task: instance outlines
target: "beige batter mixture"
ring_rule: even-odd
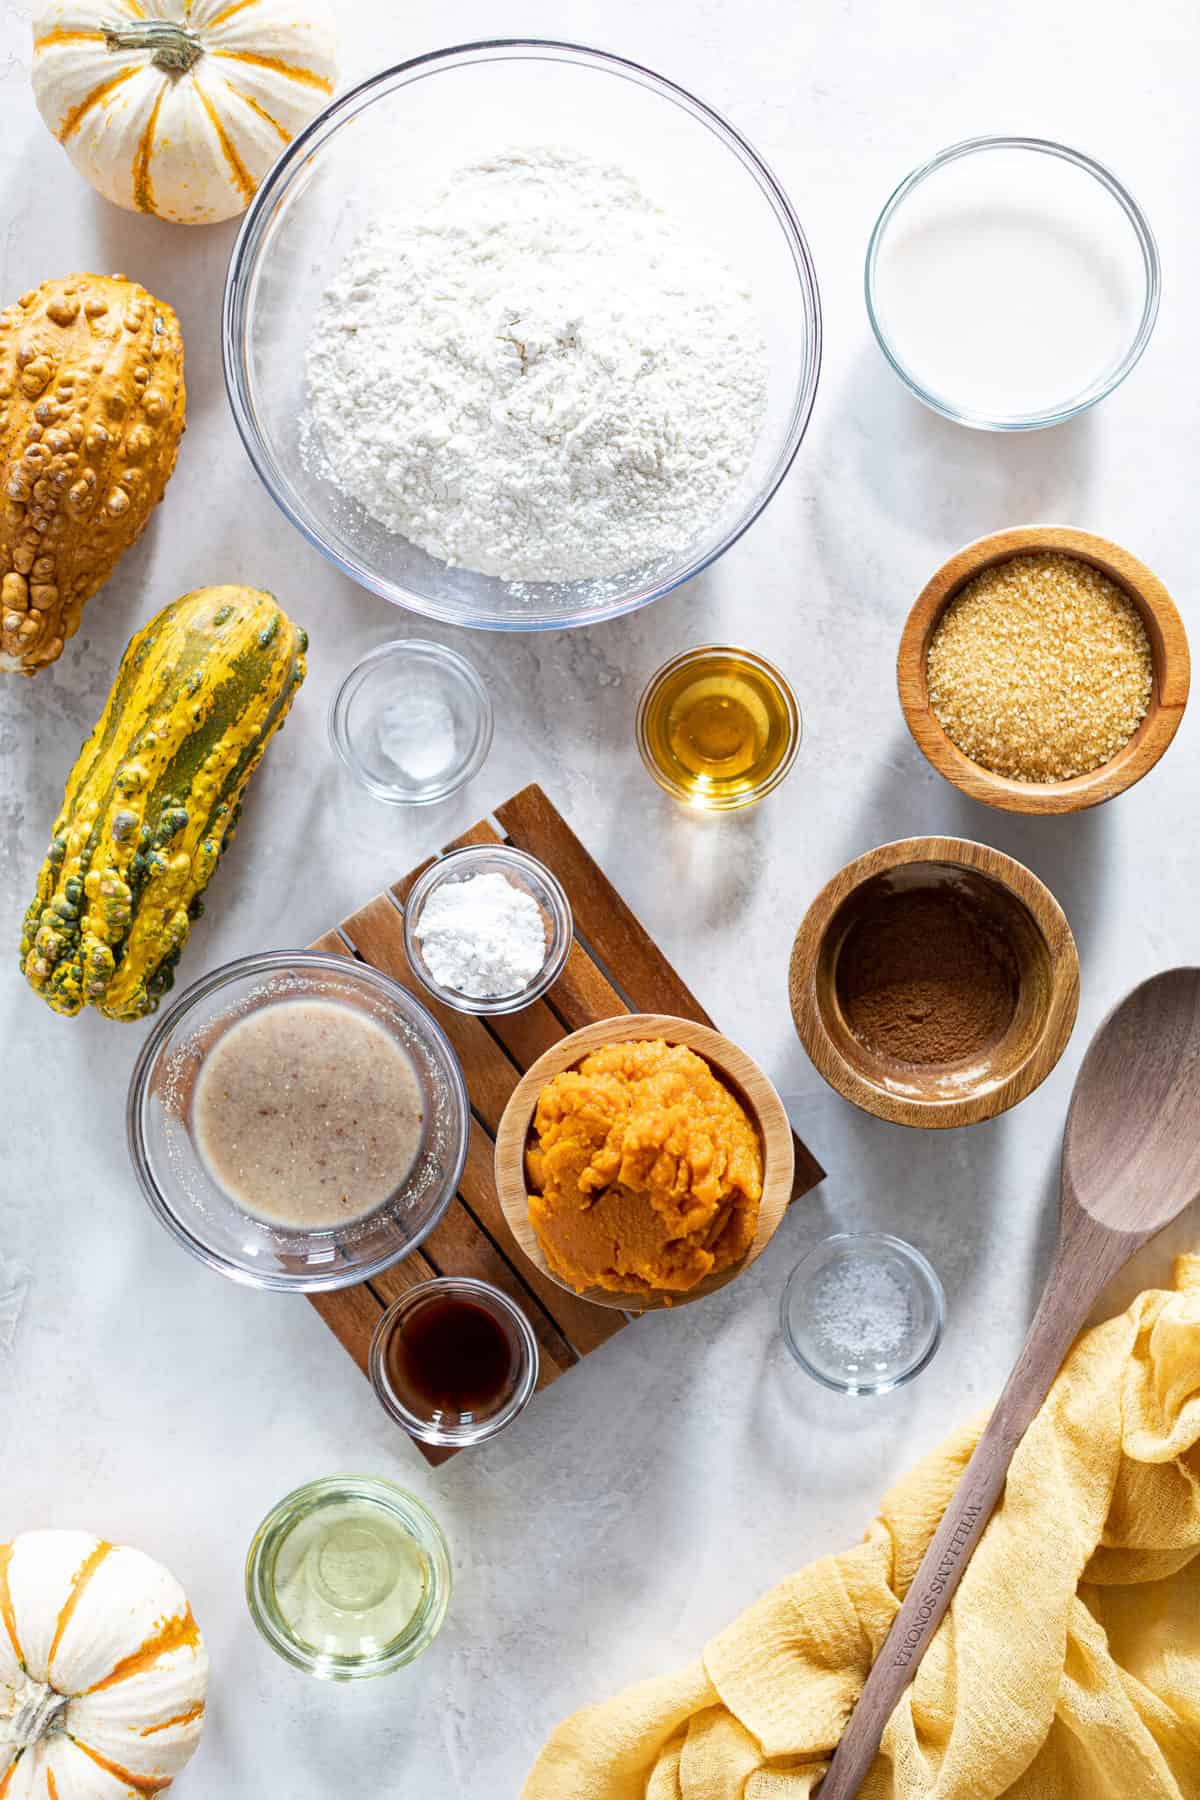
[[[382,1026],[354,1008],[334,1000],[304,999],[263,1005],[226,1031],[206,1058],[196,1084],[192,1116],[194,1138],[214,1180],[240,1205],[275,1224],[316,1231],[360,1218],[384,1203],[410,1172],[422,1140],[423,1100],[416,1072],[406,1052]]]

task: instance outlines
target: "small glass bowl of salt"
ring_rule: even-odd
[[[385,642],[357,663],[341,683],[330,710],[329,729],[334,750],[359,782],[375,797],[393,805],[426,805],[448,798],[477,773],[491,748],[494,724],[492,704],[480,676],[465,656],[434,641],[410,639]]]
[[[781,1329],[789,1351],[808,1374],[827,1387],[848,1394],[883,1394],[913,1379],[932,1359],[941,1341],[945,1316],[945,1294],[934,1268],[918,1250],[897,1237],[881,1233],[838,1233],[821,1242],[796,1265],[788,1279],[781,1305]]]
[[[534,857],[504,844],[478,844],[453,850],[437,859],[415,882],[404,904],[404,939],[409,965],[432,996],[453,1009],[482,1016],[517,1012],[540,998],[560,976],[573,943],[573,920],[569,901],[557,878]]]

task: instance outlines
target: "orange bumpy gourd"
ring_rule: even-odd
[[[174,468],[186,416],[182,334],[174,310],[125,277],[79,274],[45,282],[0,312],[0,623],[0,670],[33,674],[56,659],[79,625],[83,605],[108,578],[123,552],[139,537]]]

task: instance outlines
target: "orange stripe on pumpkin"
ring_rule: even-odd
[[[125,1783],[136,1792],[148,1796],[153,1796],[163,1792],[171,1785],[172,1777],[138,1776],[120,1766],[77,1738],[71,1737],[70,1741],[99,1767]]]
[[[59,29],[54,29],[35,39],[34,46],[35,53],[46,47],[56,44],[89,41],[104,41],[104,35],[102,31]]]
[[[106,1541],[100,1541],[84,1560],[73,1577],[71,1589],[64,1604],[59,1613],[47,1660],[47,1679],[50,1674],[54,1659],[66,1629],[84,1591],[98,1568],[112,1550],[112,1544]]]
[[[168,1620],[133,1653],[115,1665],[110,1673],[85,1691],[88,1695],[104,1690],[152,1666],[160,1657],[180,1648],[195,1647],[199,1642],[200,1634],[189,1606],[183,1615]]]
[[[17,1629],[9,1582],[9,1569],[14,1547],[12,1542],[0,1545],[0,1620],[3,1624],[19,1664],[24,1670],[25,1660]],[[5,1787],[11,1776],[11,1768],[5,1779]],[[0,1796],[4,1791],[4,1787],[0,1787]]]
[[[160,1723],[143,1728],[140,1734],[145,1738],[178,1725],[185,1725],[202,1716],[205,1711],[205,1701],[197,1701],[184,1712]]]
[[[253,196],[256,185],[237,153],[223,125],[216,109],[198,81],[193,80],[194,89],[209,116],[220,147],[238,191],[247,204]]]
[[[136,72],[134,68],[126,68],[98,85],[69,113],[58,131],[58,140],[63,143],[73,134],[88,111],[103,100],[115,89],[129,79]]]
[[[19,1751],[6,1771],[0,1779],[0,1800],[3,1800],[3,1796],[7,1793],[20,1760],[23,1751]]]
[[[291,134],[270,112],[248,93],[227,77],[226,85],[233,94],[271,126],[285,144],[291,142]],[[254,0],[245,0],[246,4],[254,3]]]
[[[154,148],[154,138],[161,104],[166,89],[165,84],[156,97],[150,117],[140,137],[134,159],[132,174],[134,204],[138,211],[149,213],[154,212],[153,189],[150,174],[150,163]]]
[[[56,1781],[52,1770],[47,1769],[46,1773],[47,1781],[47,1788],[48,1800],[59,1800],[59,1795]]]
[[[306,85],[314,87],[328,94],[333,92],[332,82],[310,70],[270,56],[246,51],[215,49],[210,52],[215,57],[242,61],[253,66],[265,68]]]
[[[259,0],[234,0],[231,4],[207,21],[205,30],[211,30],[247,8],[257,4]]]

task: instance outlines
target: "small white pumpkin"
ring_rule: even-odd
[[[0,1797],[4,1800],[144,1800],[167,1789],[196,1748],[203,1724],[209,1659],[183,1590],[168,1570],[142,1553],[74,1530],[31,1531],[0,1547]]]
[[[39,0],[34,7],[33,89],[39,112],[81,173],[111,202],[174,221],[193,224],[222,221],[241,212],[281,150],[332,95],[336,75],[334,35],[319,11],[320,0]]]

